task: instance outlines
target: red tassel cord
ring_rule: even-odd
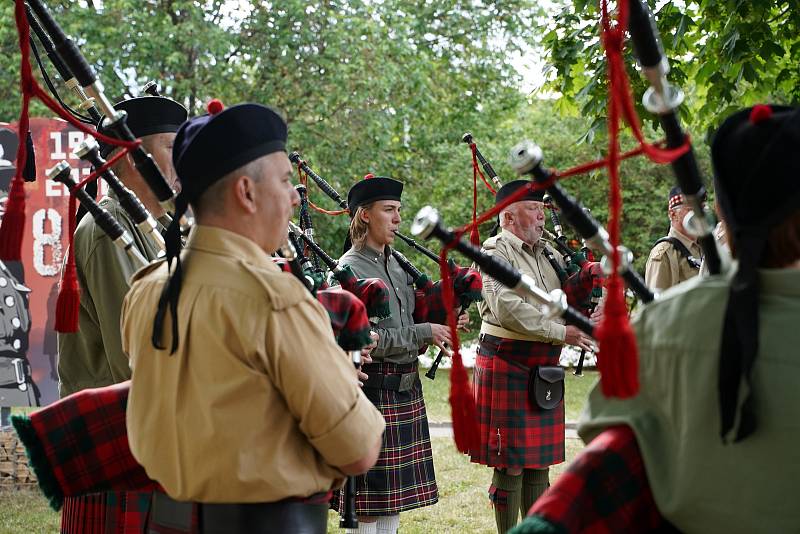
[[[455,302],[450,272],[450,267],[447,261],[447,251],[453,244],[448,244],[442,250],[440,258],[440,268],[442,288],[442,297],[453,342],[452,365],[450,375],[450,393],[449,398],[451,409],[454,439],[458,450],[464,454],[478,449],[480,443],[477,410],[470,383],[461,357],[455,312]],[[455,237],[460,240],[460,233]]]
[[[27,147],[23,137],[29,130],[29,107],[30,99],[35,96],[59,116],[86,134],[94,136],[104,142],[130,150],[138,145],[138,142],[128,142],[97,133],[76,119],[65,110],[39,86],[33,75],[30,63],[30,30],[26,16],[24,0],[15,0],[15,18],[18,31],[18,44],[21,56],[20,68],[22,105],[18,126],[18,134],[20,141],[17,152],[16,171],[11,187],[4,217],[0,226],[0,261],[19,261],[21,257],[21,248],[25,225],[25,197],[23,173],[27,159]]]
[[[612,247],[612,271],[608,283],[608,295],[603,318],[597,328],[596,335],[599,347],[598,362],[601,374],[601,390],[606,397],[627,398],[638,394],[638,354],[635,337],[628,321],[622,282],[618,273],[620,263],[619,244],[622,201],[619,174],[619,130],[620,110],[628,93],[626,84],[620,73],[624,74],[622,47],[627,17],[627,2],[619,3],[619,18],[616,26],[612,28],[609,21],[606,0],[602,1],[603,20],[603,41],[605,45],[610,83],[608,125],[609,139],[608,167],[610,178],[609,210],[610,216],[608,226],[609,236]]]
[[[63,272],[56,304],[55,331],[62,333],[73,333],[78,331],[78,322],[80,299],[80,289],[77,278],[74,250],[74,236],[76,224],[76,203],[75,196],[71,193],[68,205],[68,217],[69,245],[66,265]]]

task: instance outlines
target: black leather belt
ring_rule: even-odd
[[[375,389],[382,389],[403,392],[412,389],[419,379],[418,372],[411,372],[397,375],[386,375],[371,373],[363,385],[364,388]]]
[[[295,500],[287,500],[271,503],[218,504],[185,502],[177,501],[160,492],[155,492],[153,496],[150,517],[151,527],[149,532],[159,532],[158,527],[169,528],[179,532],[202,534],[276,534],[281,533],[314,534],[325,534],[327,529],[328,503],[312,504]],[[193,511],[196,507],[198,517],[197,526],[193,528]]]

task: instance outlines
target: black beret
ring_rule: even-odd
[[[352,217],[357,208],[379,200],[393,200],[400,201],[403,188],[403,183],[397,180],[386,177],[375,177],[369,175],[364,179],[352,186],[348,193],[348,206]]]
[[[188,118],[188,112],[181,104],[167,97],[155,96],[145,96],[122,101],[114,105],[115,110],[128,112],[126,122],[131,131],[137,138],[162,133],[172,133],[177,132],[179,128]],[[100,142],[100,154],[105,158],[116,147]],[[98,124],[97,131],[109,136],[116,137],[114,133],[102,127],[104,116]]]
[[[531,183],[530,180],[518,179],[504,184],[497,192],[495,198],[495,205],[499,205],[501,203],[520,189]],[[536,201],[543,202],[544,190],[540,189],[534,191],[530,191],[516,201]]]
[[[724,121],[712,140],[711,153],[714,170],[715,186],[722,211],[729,227],[734,231],[739,227],[770,227],[780,222],[790,213],[799,208],[800,178],[800,108],[773,105],[769,106],[760,105],[737,112]]]
[[[179,129],[175,139],[172,155],[173,163],[182,188],[189,201],[195,200],[212,184],[227,174],[261,157],[280,151],[286,151],[287,125],[278,113],[266,106],[250,103],[231,106],[214,114],[208,114],[190,119]]]

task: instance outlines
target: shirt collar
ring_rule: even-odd
[[[369,245],[364,244],[364,246],[360,249],[354,251],[369,260],[376,263],[381,262],[385,262],[387,255],[389,255],[391,250],[388,244],[383,251],[379,251],[368,246]]]
[[[536,245],[532,247],[521,239],[514,233],[505,229],[501,229],[501,235],[503,240],[508,242],[512,247],[520,251],[523,251],[530,254],[534,254],[540,246],[541,239]]]
[[[695,249],[699,246],[697,242],[686,236],[671,226],[667,236],[678,239],[686,248],[690,250]]]
[[[266,253],[252,240],[237,233],[213,226],[201,225],[195,225],[190,232],[186,249],[197,250],[219,255],[235,257],[253,265],[276,271],[280,270],[273,260],[271,256]]]

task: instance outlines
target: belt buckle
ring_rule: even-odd
[[[401,376],[400,382],[398,387],[398,391],[401,392],[409,390],[413,387],[415,379],[417,375],[414,373],[406,373]]]
[[[28,387],[26,380],[24,369],[24,361],[20,358],[15,358],[11,360],[11,364],[13,365],[14,369],[17,386],[20,391],[26,391]]]

